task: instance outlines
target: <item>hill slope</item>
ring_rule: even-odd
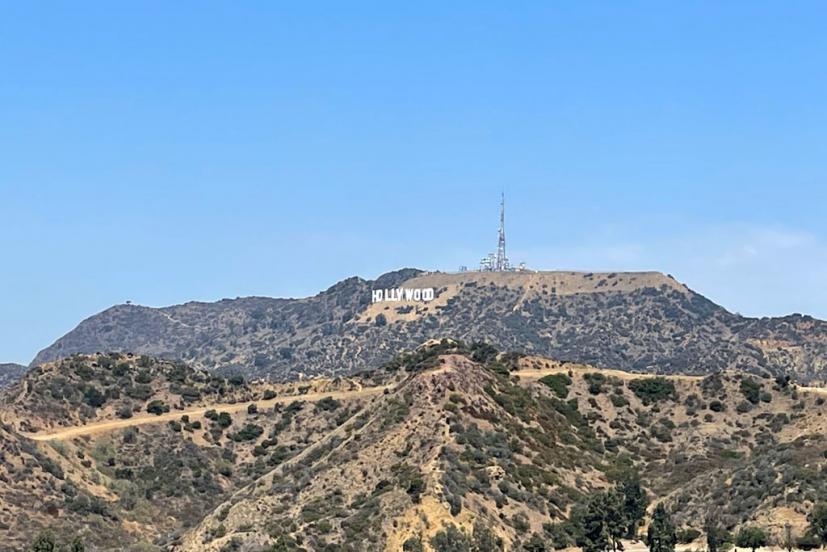
[[[823,436],[825,407],[818,394],[734,373],[707,377],[658,379],[529,357],[478,364],[460,350],[401,364],[414,373],[392,392],[318,442],[236,494],[185,536],[177,550],[279,549],[361,551],[400,550],[405,541],[428,542],[452,524],[469,534],[480,524],[504,542],[505,550],[516,550],[531,537],[559,548],[574,543],[570,523],[579,505],[591,493],[639,472],[650,495],[666,501],[680,524],[698,529],[706,511],[718,507],[721,521],[729,528],[756,521],[778,534],[787,520],[800,532],[814,501],[827,499],[827,486],[821,477],[803,477],[803,472],[816,473],[827,465],[822,452],[827,442]],[[754,385],[759,395],[754,404],[750,399]]]
[[[26,366],[13,363],[2,363],[0,366],[0,390],[10,386],[19,380],[28,369]]]
[[[240,370],[246,375],[280,379],[311,375],[347,374],[381,365],[402,349],[411,349],[429,339],[450,336],[468,341],[487,341],[501,348],[624,370],[666,373],[710,373],[724,369],[774,373],[789,372],[800,382],[824,381],[827,373],[827,323],[800,315],[778,318],[751,319],[732,314],[670,278],[658,273],[575,273],[571,272],[442,274],[408,269],[384,275],[373,282],[352,277],[313,297],[301,299],[244,298],[213,303],[192,303],[158,309],[129,305],[118,305],[86,320],[36,357],[33,366],[78,352],[123,351],[182,360],[210,370]],[[409,302],[371,304],[371,289],[435,287],[437,298],[428,304]]]
[[[732,372],[701,376],[652,377],[529,356],[496,353],[495,349],[442,340],[396,358],[381,370],[354,380],[314,380],[284,384],[231,382],[177,363],[117,354],[74,357],[33,371],[0,398],[0,525],[5,530],[1,551],[18,549],[44,527],[64,537],[80,534],[92,550],[268,550],[275,543],[287,550],[398,551],[402,543],[420,539],[425,544],[452,525],[470,534],[479,527],[513,551],[530,538],[561,548],[572,544],[580,505],[593,493],[638,474],[650,498],[667,503],[679,525],[696,528],[712,507],[728,530],[755,522],[778,534],[789,520],[799,536],[814,503],[827,500],[826,460],[827,409],[824,390],[799,387],[788,382]],[[149,394],[130,398],[131,418],[111,388],[144,385]],[[40,435],[61,432],[55,442],[29,441],[20,429]],[[154,424],[143,419],[158,401],[163,405]],[[94,429],[114,417],[127,426]]]
[[[366,400],[354,392],[362,386],[361,382],[320,380],[304,384],[262,385],[227,380],[176,362],[117,354],[74,357],[33,369],[17,384],[0,395],[0,552],[19,551],[46,527],[65,539],[79,535],[91,550],[124,550],[159,551],[184,529],[196,523],[226,497],[334,429]],[[341,392],[350,398],[346,407],[327,400],[327,408],[317,409],[318,391]],[[27,439],[30,431],[50,434],[67,428],[85,430],[48,442]],[[98,427],[108,423],[119,427],[108,430]]]

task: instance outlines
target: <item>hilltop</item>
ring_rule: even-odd
[[[594,493],[638,479],[650,500],[667,504],[680,528],[699,530],[704,515],[714,509],[726,530],[756,523],[778,536],[788,520],[800,537],[813,504],[827,500],[824,478],[827,422],[824,390],[797,386],[784,377],[770,378],[729,371],[705,376],[656,377],[521,354],[503,354],[488,346],[441,340],[396,357],[380,369],[353,379],[320,379],[280,384],[225,379],[179,363],[117,354],[74,357],[33,371],[0,398],[3,444],[0,466],[0,525],[7,529],[6,549],[18,548],[47,526],[61,535],[81,535],[94,550],[128,549],[193,551],[258,550],[399,550],[403,543],[421,542],[428,552],[431,540],[449,531],[487,534],[512,551],[531,539],[557,549],[575,544],[579,511]],[[108,396],[116,378],[149,387],[151,394],[132,405],[132,417],[119,418],[122,398]],[[182,400],[181,381],[202,393],[198,399]],[[100,389],[106,401],[91,407],[89,387]]]
[[[789,373],[799,382],[823,382],[827,379],[827,322],[800,315],[755,319],[731,313],[671,278],[657,272],[623,273],[531,272],[515,273],[426,273],[411,268],[383,275],[374,281],[351,277],[312,297],[298,299],[242,298],[211,303],[190,303],[158,309],[133,305],[118,305],[86,320],[36,357],[33,366],[77,353],[120,351],[185,361],[206,370],[279,380],[321,375],[332,376],[376,368],[403,349],[412,349],[428,339],[450,336],[467,341],[486,341],[500,348],[621,370],[670,374],[701,374],[730,369],[760,373]],[[399,287],[436,289],[433,302],[371,303],[371,290]]]
[[[25,366],[13,363],[2,363],[0,366],[0,390],[8,387],[20,379],[28,368]]]

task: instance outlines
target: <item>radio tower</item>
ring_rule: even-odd
[[[481,259],[479,270],[483,272],[509,272],[514,271],[523,272],[527,270],[524,263],[520,263],[518,267],[512,267],[506,254],[505,223],[505,210],[504,191],[501,196],[501,206],[497,253],[490,253]],[[461,267],[460,271],[464,272],[468,267]]]
[[[506,245],[504,225],[505,219],[504,191],[501,196],[501,208],[499,232],[497,252],[495,259],[495,264],[494,271],[508,271],[510,267],[508,259],[506,255]]]

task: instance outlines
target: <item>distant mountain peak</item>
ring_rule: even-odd
[[[0,363],[0,390],[10,386],[20,379],[28,369],[26,366],[14,363]]]

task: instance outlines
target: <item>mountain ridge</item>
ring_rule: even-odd
[[[20,379],[28,369],[27,366],[15,363],[0,363],[0,390],[10,386]]]
[[[449,273],[404,269],[369,280],[352,276],[313,296],[295,299],[256,297],[225,299],[214,303],[192,302],[160,308],[118,304],[83,321],[76,328],[36,355],[33,365],[78,353],[122,351],[187,361],[197,366],[223,373],[240,372],[248,376],[275,379],[292,379],[317,375],[348,374],[377,367],[402,349],[410,349],[429,339],[446,335],[468,341],[487,341],[505,350],[519,350],[561,359],[626,370],[669,373],[707,373],[723,369],[790,374],[803,383],[827,382],[827,322],[801,315],[772,318],[750,318],[731,313],[667,275],[656,272],[596,273],[581,272]],[[371,290],[399,287],[435,289],[435,299],[428,303],[408,301],[372,303]]]

